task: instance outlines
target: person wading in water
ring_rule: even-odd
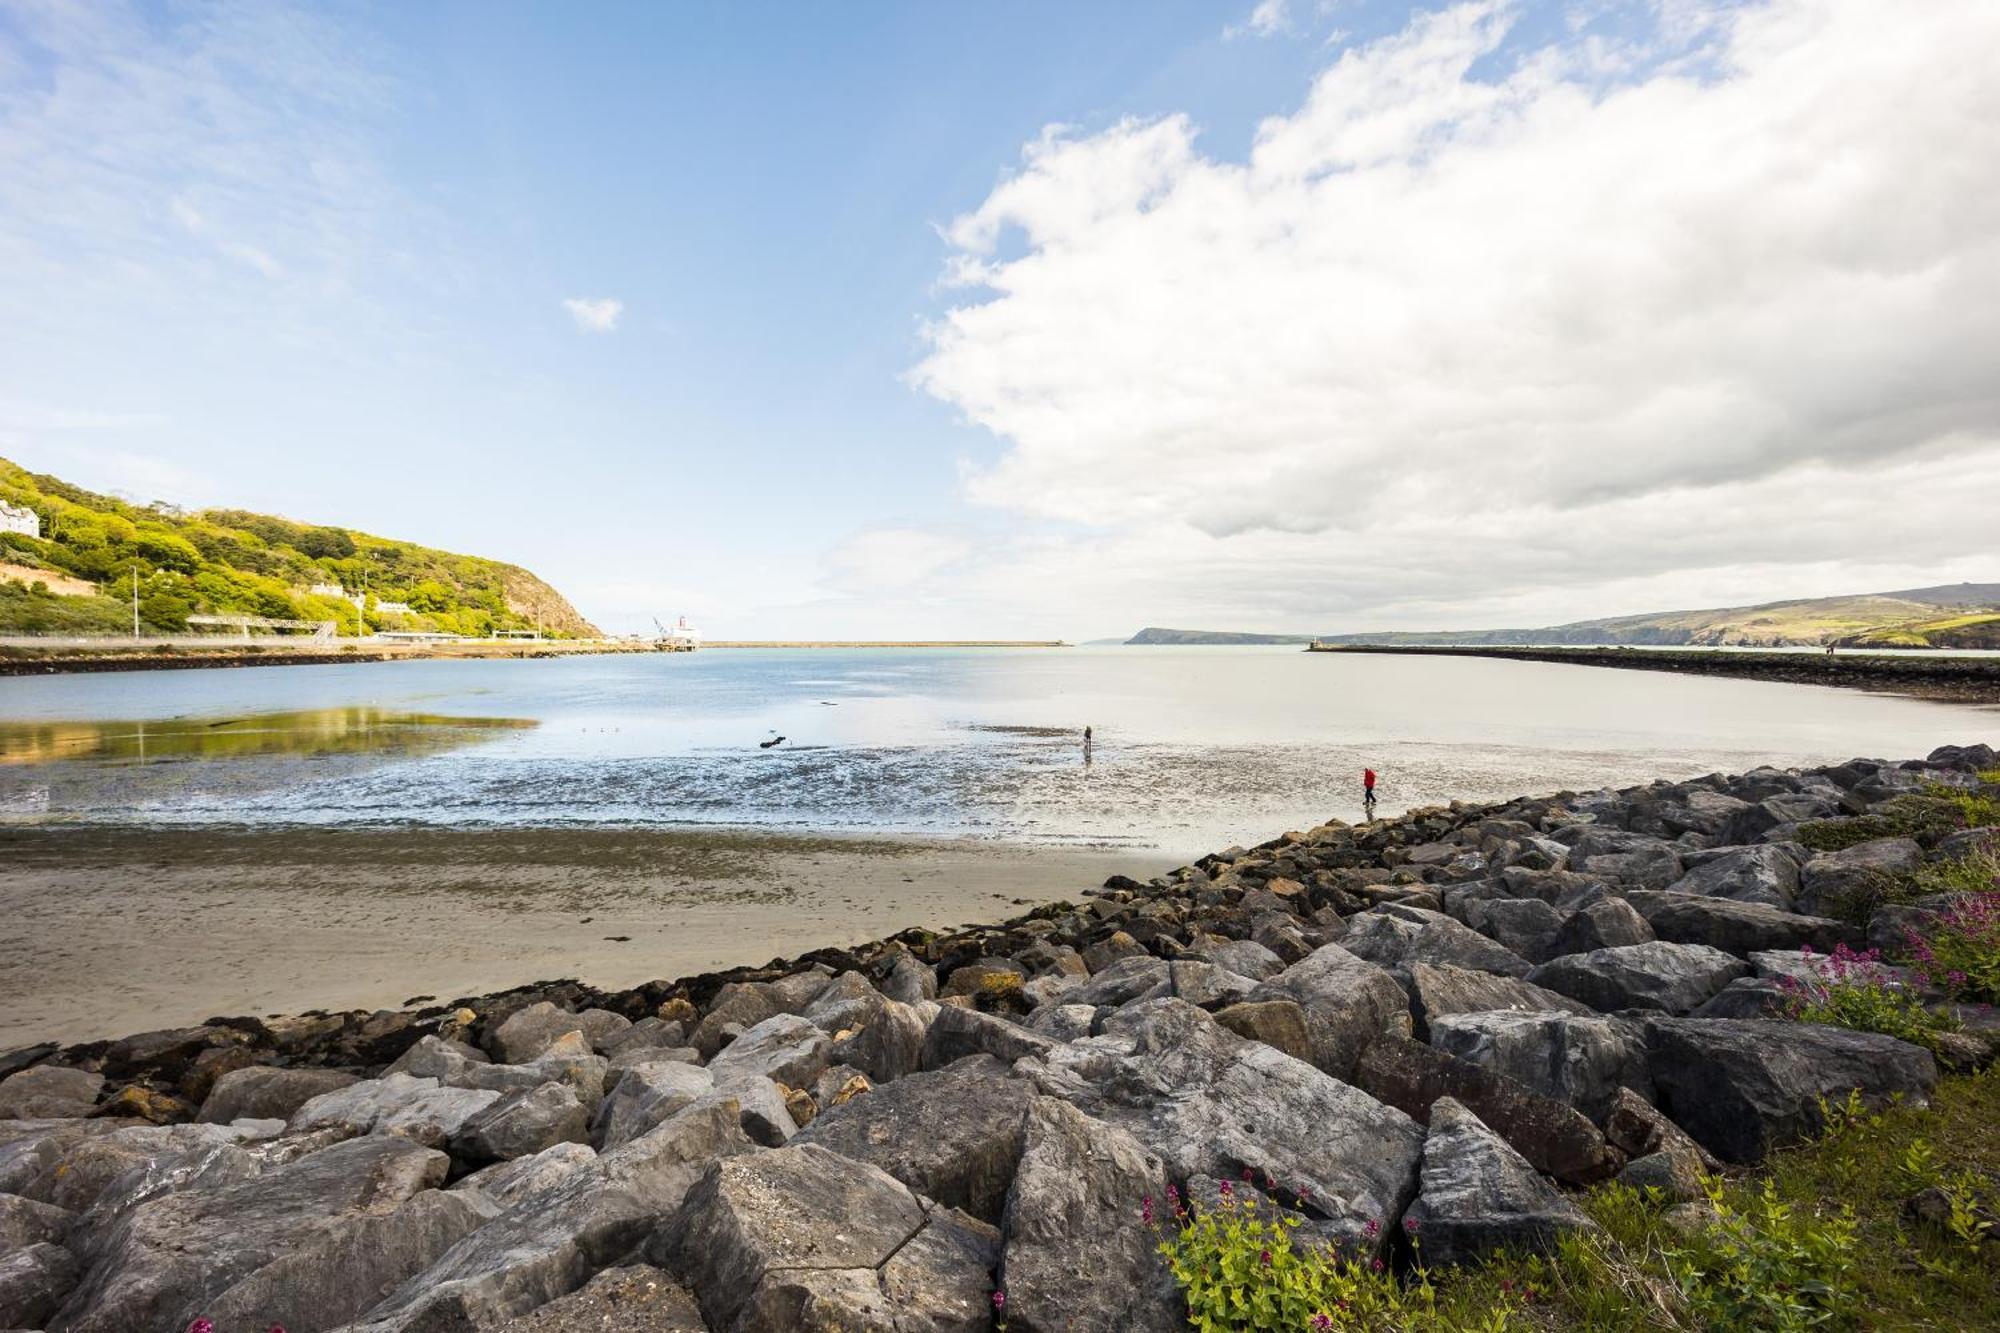
[[[1087,725],[1083,733],[1083,761],[1087,765],[1092,764],[1093,736],[1093,728]]]
[[[1376,805],[1376,789],[1377,775],[1373,769],[1365,767],[1363,776],[1364,790],[1364,815],[1367,820],[1373,821]]]

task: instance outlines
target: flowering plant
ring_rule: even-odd
[[[1830,955],[1820,958],[1808,944],[1801,951],[1821,980],[1806,983],[1790,976],[1779,978],[1786,1016],[1796,1020],[1884,1034],[1929,1047],[1934,1045],[1939,1034],[1956,1029],[1957,1024],[1927,1008],[1915,994],[1898,984],[1875,948],[1858,953],[1839,943]]]
[[[1992,1004],[2000,1002],[2000,888],[1966,897],[1931,921],[1924,929],[1907,931],[1908,950],[1915,975],[1924,984],[1937,986],[1952,998]]]

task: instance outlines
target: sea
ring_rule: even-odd
[[[1332,818],[1358,818],[1362,768],[1380,773],[1382,812],[1455,799],[1479,800],[1868,756],[1916,757],[1943,743],[2000,742],[2000,709],[1824,687],[1477,658],[1308,654],[1294,647],[1102,647],[1039,649],[789,649],[101,673],[0,679],[0,822],[247,825],[710,826],[1197,851],[1255,842]]]

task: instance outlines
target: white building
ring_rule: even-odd
[[[391,615],[409,615],[414,614],[409,604],[398,601],[378,601],[374,607],[378,614]]]
[[[41,537],[41,522],[37,513],[29,508],[15,506],[4,500],[0,500],[0,531],[14,532],[37,538]]]
[[[359,598],[350,598],[343,586],[337,583],[321,583],[312,585],[308,590],[311,595],[338,599],[359,601]]]

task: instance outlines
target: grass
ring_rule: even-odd
[[[1482,1328],[1488,1312],[1507,1311],[1506,1329],[1577,1333],[1680,1333],[1801,1327],[1925,1330],[2000,1328],[2000,1265],[1948,1230],[1906,1218],[1902,1203],[1925,1186],[1944,1182],[1990,1213],[2000,1195],[2000,1071],[1941,1079],[1928,1109],[1900,1104],[1874,1113],[1853,1105],[1833,1108],[1832,1129],[1811,1144],[1777,1153],[1758,1174],[1717,1182],[1719,1199],[1733,1217],[1735,1244],[1695,1240],[1678,1228],[1663,1201],[1614,1184],[1594,1188],[1579,1200],[1603,1230],[1566,1239],[1552,1258],[1502,1259],[1438,1281],[1438,1308],[1463,1321],[1453,1327]],[[1803,1309],[1795,1320],[1729,1303],[1747,1296]],[[1732,1255],[1753,1282],[1722,1282],[1693,1274],[1718,1272]]]

